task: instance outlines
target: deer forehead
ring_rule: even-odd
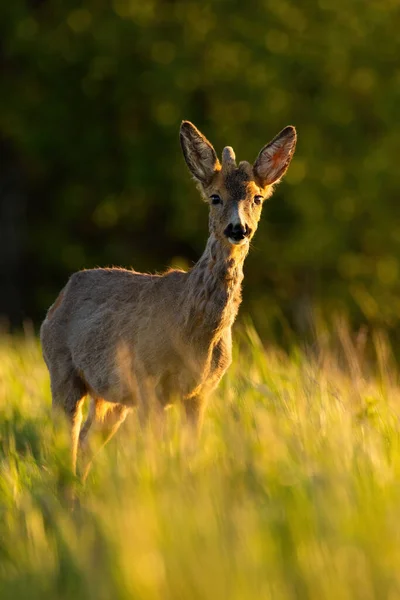
[[[226,171],[223,169],[217,174],[213,182],[213,188],[217,189],[223,196],[234,201],[238,201],[243,199],[250,195],[260,193],[261,189],[256,183],[254,177],[251,165],[248,163],[240,163],[239,167]]]

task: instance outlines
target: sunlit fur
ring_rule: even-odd
[[[273,185],[286,170],[294,151],[296,136],[294,128],[285,128],[260,154],[253,168],[247,161],[236,166],[233,150],[226,147],[220,163],[212,146],[192,124],[186,121],[181,125],[181,144],[188,167],[198,184],[204,199],[210,202],[210,195],[219,194],[222,204],[210,205],[209,224],[210,234],[203,255],[190,271],[171,270],[162,275],[150,275],[117,268],[84,270],[73,274],[48,313],[40,331],[44,357],[50,373],[53,405],[64,409],[72,425],[72,463],[75,470],[79,438],[83,443],[93,421],[102,419],[110,411],[114,416],[107,440],[115,433],[131,407],[138,407],[141,423],[145,422],[151,409],[158,410],[176,400],[182,401],[189,421],[198,427],[201,421],[206,399],[216,386],[231,363],[231,329],[240,305],[244,261],[261,214],[261,205],[254,201],[255,196],[270,197]],[[232,219],[239,219],[251,232],[242,245],[232,244],[224,232]],[[82,428],[82,404],[87,394],[92,398],[88,418]]]

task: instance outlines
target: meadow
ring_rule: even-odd
[[[345,599],[394,599],[400,597],[400,387],[397,367],[384,332],[350,334],[347,327],[338,323],[329,330],[321,326],[312,344],[289,343],[287,349],[263,344],[250,324],[236,331],[235,361],[209,405],[200,441],[194,450],[185,443],[179,409],[170,408],[164,436],[139,431],[134,414],[97,459],[85,485],[73,477],[69,467],[68,436],[63,426],[53,426],[48,375],[36,337],[0,337],[0,599],[149,600]]]

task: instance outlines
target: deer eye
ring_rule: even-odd
[[[220,196],[217,194],[213,194],[210,196],[211,202],[214,205],[222,204],[222,200]]]
[[[255,195],[253,200],[254,202],[254,204],[259,205],[261,204],[263,200],[263,196],[259,195]]]

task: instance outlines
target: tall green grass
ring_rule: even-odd
[[[166,435],[139,434],[134,415],[98,458],[85,485],[75,481],[68,467],[69,451],[66,431],[52,425],[48,376],[35,338],[15,339],[5,336],[0,340],[0,599],[145,600],[262,599],[394,599],[400,597],[400,387],[385,336],[374,336],[371,353],[362,334],[352,340],[345,327],[339,328],[333,342],[328,332],[321,331],[318,344],[306,349],[294,346],[288,353],[272,346],[265,349],[250,326],[240,337],[234,363],[210,404],[198,448],[189,450],[184,442],[179,409],[170,408]]]

